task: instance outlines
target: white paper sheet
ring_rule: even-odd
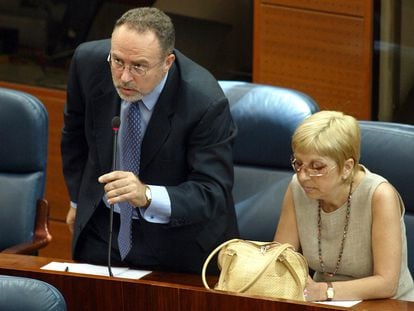
[[[75,263],[55,262],[51,262],[40,269],[48,270],[68,272],[105,276],[109,276],[108,266],[102,266],[96,265]],[[136,270],[125,267],[111,267],[112,273],[114,277],[133,279],[139,279],[152,272],[147,270]]]
[[[354,301],[330,301],[316,302],[316,303],[329,305],[333,306],[350,307],[351,307],[361,302],[363,300],[358,300]]]

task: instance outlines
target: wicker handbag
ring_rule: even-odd
[[[243,293],[260,296],[289,299],[301,301],[305,301],[304,290],[308,275],[308,266],[306,260],[300,253],[296,252],[290,244],[282,244],[275,242],[261,242],[237,239],[233,239],[222,244],[212,251],[204,263],[202,271],[202,278],[204,286],[208,289],[210,288],[206,280],[206,270],[209,263],[214,255],[219,252],[218,259],[219,270],[221,270],[218,282],[213,289],[224,291]]]

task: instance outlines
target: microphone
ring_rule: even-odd
[[[120,120],[119,116],[115,116],[112,120],[113,142],[112,166],[111,170],[114,171],[116,168],[117,151],[118,139],[118,133],[120,125]],[[110,215],[109,226],[108,259],[108,268],[109,276],[112,277],[113,275],[111,267],[111,253],[112,237],[113,221],[114,205],[110,203]]]

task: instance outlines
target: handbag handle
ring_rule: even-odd
[[[273,257],[269,259],[269,260],[256,275],[255,277],[250,280],[250,281],[237,291],[237,292],[241,293],[249,289],[266,270],[270,264],[277,260],[282,253],[284,251],[288,248],[292,246],[286,243],[284,245],[283,243]],[[294,275],[295,281],[298,281],[299,279],[296,274],[296,272],[293,273],[297,276],[295,277]],[[285,264],[288,262],[286,260],[282,262]],[[292,272],[290,268],[287,269]],[[299,282],[298,284],[300,284],[300,280]]]
[[[301,286],[301,281],[299,275],[298,276],[297,272],[292,266],[289,261],[285,260],[283,262],[288,269],[290,271],[294,278],[298,286]],[[304,269],[307,270],[307,267]],[[306,280],[305,283],[306,285]]]
[[[206,272],[208,265],[215,254],[216,254],[223,248],[232,242],[241,241],[240,239],[232,239],[230,240],[229,240],[216,247],[209,255],[205,261],[202,268],[202,280],[205,287],[205,288],[210,289],[211,289],[208,284],[206,280]]]

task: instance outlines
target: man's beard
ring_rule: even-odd
[[[144,95],[143,93],[142,93],[129,83],[122,83],[114,81],[114,83],[116,90],[118,94],[121,98],[122,99],[129,102],[135,102],[142,99]],[[133,95],[129,96],[125,96],[120,90],[120,88],[125,88],[133,90],[136,93]]]

